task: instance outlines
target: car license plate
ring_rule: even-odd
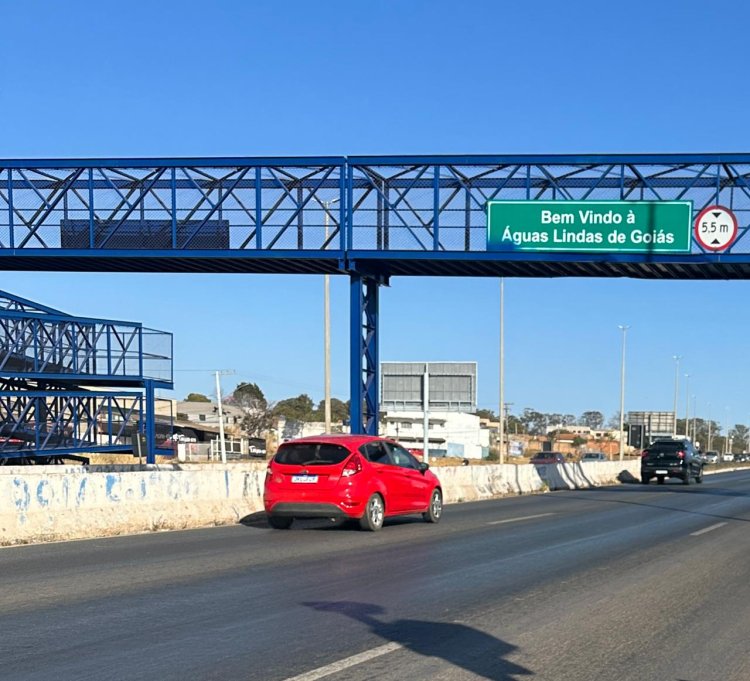
[[[668,471],[666,470],[656,470],[655,472],[658,476],[658,474],[662,474],[664,475],[668,474]]]
[[[292,475],[292,483],[317,483],[318,479],[318,475]]]

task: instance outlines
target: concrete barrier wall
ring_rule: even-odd
[[[182,464],[178,466],[156,466],[143,471],[116,465],[112,471],[97,469],[92,471],[79,467],[11,467],[0,469],[0,544],[8,544],[114,535],[165,529],[178,529],[236,522],[246,515],[262,510],[262,496],[265,465],[240,464],[223,467]]]
[[[547,485],[549,490],[579,489],[616,483],[621,479],[624,473],[629,481],[640,480],[640,459],[618,462],[601,462],[569,463],[557,465],[543,465],[537,466],[537,472]]]
[[[196,464],[159,465],[143,470],[127,465],[80,467],[0,467],[0,545],[114,535],[166,529],[177,529],[238,522],[242,517],[262,510],[262,493],[266,464],[258,462],[223,466]],[[572,489],[615,483],[624,469],[637,477],[639,461],[622,464],[610,463],[567,464],[534,467],[530,465],[502,465],[440,467],[435,469],[442,482],[446,503],[486,499],[500,496],[539,492],[549,489]]]

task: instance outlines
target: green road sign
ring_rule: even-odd
[[[488,201],[488,250],[503,251],[546,251],[636,253],[689,253],[691,249],[692,201],[541,201]]]

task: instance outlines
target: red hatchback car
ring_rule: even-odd
[[[366,435],[327,435],[294,440],[282,444],[268,466],[264,489],[264,504],[270,526],[277,529],[288,529],[295,518],[341,518],[358,519],[363,529],[373,531],[381,529],[385,517],[421,513],[427,522],[438,522],[442,514],[442,491],[438,478],[403,447],[393,441]]]

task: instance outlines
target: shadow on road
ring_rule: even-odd
[[[385,612],[383,608],[374,604],[346,601],[302,603],[308,607],[319,611],[337,613],[367,625],[371,631],[386,641],[399,644],[405,649],[426,657],[438,658],[480,677],[494,681],[514,681],[516,675],[533,675],[532,671],[505,659],[516,647],[476,629],[462,624],[409,619],[399,619],[391,622],[383,621],[377,617]]]
[[[556,497],[556,501],[563,500],[577,500],[598,501],[604,503],[623,504],[648,507],[678,513],[745,522],[750,522],[750,518],[705,511],[694,510],[675,507],[632,498],[634,494],[651,496],[655,498],[665,495],[689,495],[743,498],[750,498],[750,493],[731,489],[696,485],[686,486],[679,482],[668,482],[662,485],[641,485],[638,480],[638,487],[611,487],[606,490],[606,497],[590,494],[605,491],[594,488],[584,491],[585,496],[578,493],[568,494]],[[614,496],[623,498],[611,498]]]
[[[289,531],[299,530],[316,531],[328,531],[341,528],[358,528],[356,521],[342,520],[337,520],[322,518],[316,519],[296,519]],[[239,520],[239,524],[256,529],[270,529],[269,526],[266,513],[261,511],[244,516]]]
[[[311,531],[350,530],[359,531],[359,521],[350,519],[336,519],[317,518],[313,519],[296,519],[289,531],[300,530]],[[248,527],[258,529],[269,529],[266,512],[262,511],[243,516],[238,523]],[[418,516],[399,516],[384,519],[384,527],[392,527],[417,524],[424,525],[424,520]]]

